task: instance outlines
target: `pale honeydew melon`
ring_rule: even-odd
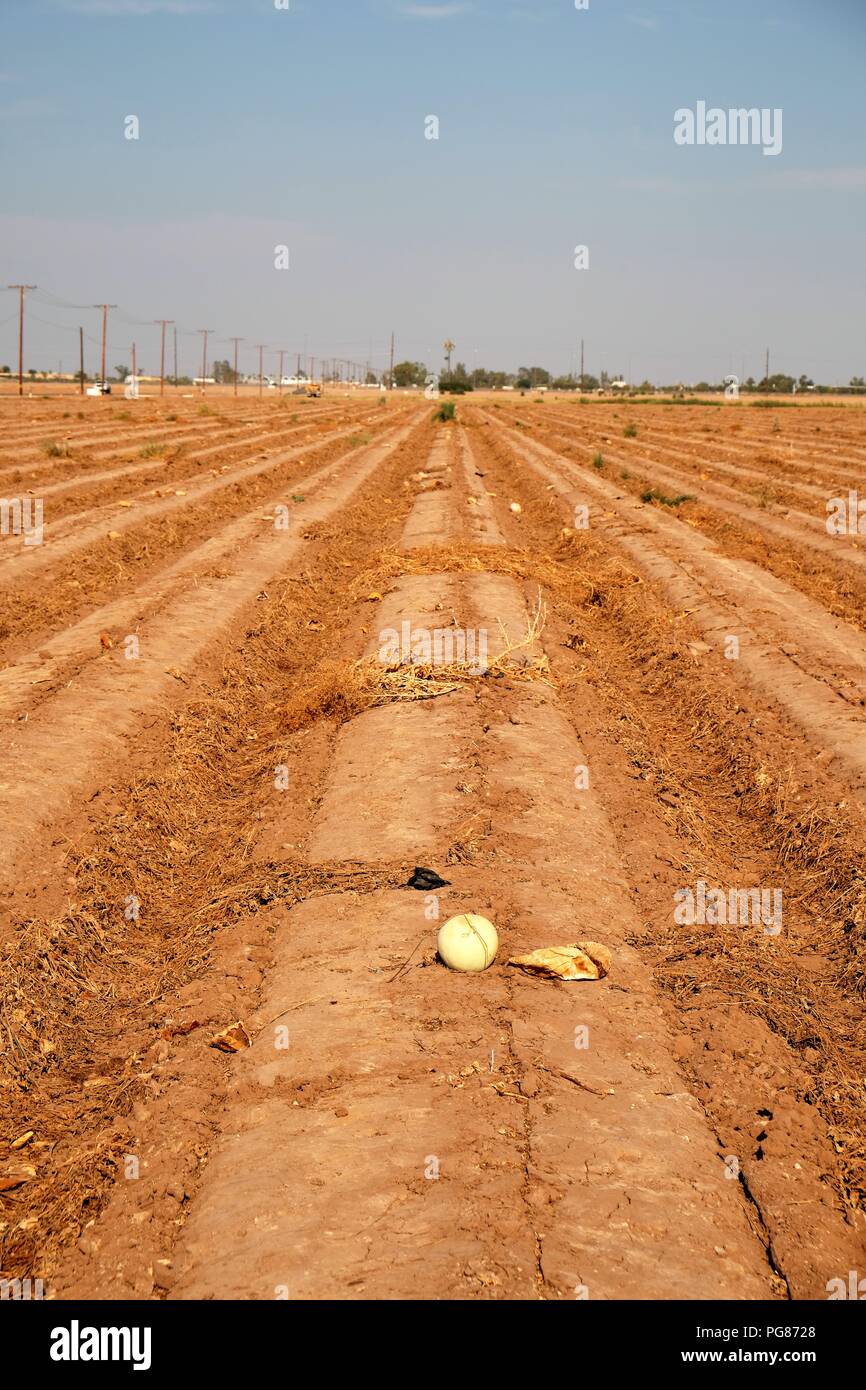
[[[440,957],[449,968],[464,972],[481,971],[493,964],[498,948],[498,934],[493,924],[482,916],[474,914],[461,914],[451,918],[443,924],[438,933],[438,952]]]

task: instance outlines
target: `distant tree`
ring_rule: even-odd
[[[234,370],[229,361],[227,359],[220,361],[218,360],[214,362],[212,372],[215,382],[222,384],[233,384],[236,378]],[[237,378],[241,378],[239,372]]]
[[[851,378],[849,385],[853,388],[861,390],[866,389],[866,380],[861,376],[855,376]],[[3,371],[8,371],[8,368],[4,368]]]
[[[473,390],[473,384],[464,363],[458,363],[452,372],[440,374],[439,383],[440,390],[455,393],[461,393]]]
[[[545,369],[539,366],[533,366],[529,372],[531,387],[534,389],[543,386],[549,385],[551,380],[551,374]]]
[[[766,391],[790,393],[795,383],[795,379],[793,377],[780,373],[770,375],[769,379],[765,378],[759,383],[760,389]]]
[[[450,377],[451,371],[451,356],[456,345],[449,337],[443,345],[446,361],[446,372]]]
[[[115,372],[119,381],[125,381],[130,374],[130,368],[126,365],[120,364],[115,366]]]
[[[394,366],[394,384],[399,387],[424,386],[428,375],[426,365],[419,362],[403,361]]]
[[[375,385],[378,380],[377,375],[372,370],[368,369],[365,376],[365,383],[368,385]]]

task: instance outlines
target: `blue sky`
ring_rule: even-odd
[[[71,306],[113,301],[110,362],[128,361],[133,337],[146,371],[156,367],[157,316],[181,323],[182,368],[194,366],[196,327],[213,328],[217,355],[229,355],[221,337],[384,363],[392,327],[399,354],[439,365],[444,337],[455,339],[458,360],[507,369],[536,363],[567,371],[584,336],[587,366],[659,381],[717,379],[730,370],[760,376],[767,345],[773,367],[836,382],[866,371],[864,267],[866,6],[859,0],[688,0],[591,0],[583,12],[570,0],[291,0],[288,12],[257,0],[1,0],[0,22],[0,283],[31,281]],[[701,101],[709,106],[782,108],[783,151],[771,158],[755,146],[677,146],[673,112]],[[26,366],[75,366],[78,322],[96,339],[98,315],[51,303],[40,294],[31,300]],[[0,294],[0,361],[15,358],[13,295]],[[273,269],[277,244],[290,247],[290,270]],[[589,270],[573,269],[577,244],[589,247]],[[124,139],[126,116],[140,118],[140,140]],[[440,119],[439,140],[424,139],[428,115]]]

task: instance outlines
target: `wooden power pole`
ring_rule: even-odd
[[[255,345],[259,353],[259,372],[258,376],[259,384],[259,396],[261,396],[263,391],[263,353],[266,345]]]
[[[37,289],[35,285],[15,284],[7,287],[11,289],[17,289],[19,293],[19,367],[18,371],[19,387],[19,396],[23,396],[23,338],[24,304],[25,292]]]
[[[234,386],[233,394],[237,397],[238,391],[238,345],[240,341],[244,341],[244,339],[239,337],[233,337],[228,340],[233,342],[234,348],[233,366],[234,378],[233,386]]]
[[[203,336],[203,353],[202,362],[201,385],[202,394],[204,394],[206,389],[207,365],[207,346],[209,334],[214,330],[204,329],[199,331]]]
[[[165,329],[168,324],[173,324],[174,321],[164,320],[154,321],[161,326],[160,372],[160,395],[164,396],[165,368]]]
[[[100,304],[93,306],[102,310],[103,317],[102,328],[101,369],[101,376],[100,380],[103,387],[106,385],[106,352],[108,311],[118,306],[111,304]]]

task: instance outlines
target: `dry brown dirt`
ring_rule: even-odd
[[[417,397],[368,394],[321,399],[112,401],[0,400],[0,492],[45,499],[44,544],[0,538],[0,871],[0,1276],[43,1278],[49,1297],[98,1299],[817,1299],[864,1262],[864,1093],[866,662],[862,541],[826,535],[823,507],[866,473],[866,423],[858,406],[728,409],[486,396],[465,399],[446,425]],[[578,939],[602,942],[613,955],[608,977],[574,984],[534,979],[506,964],[512,955]],[[501,949],[489,971],[461,976],[436,958],[437,926],[465,910],[495,921]],[[780,893],[780,921],[677,921],[674,895],[698,887]],[[446,664],[387,669],[382,634],[409,625],[452,642]],[[459,661],[460,634],[486,635],[489,667]],[[252,1045],[227,1053],[208,1044],[240,1019]],[[426,893],[406,886],[416,864],[437,870],[447,885]]]

